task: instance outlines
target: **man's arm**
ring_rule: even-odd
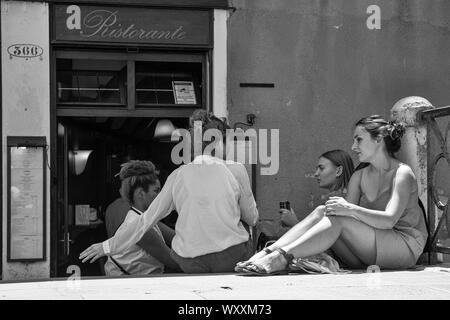
[[[259,214],[257,209],[255,200],[251,189],[249,177],[246,169],[244,165],[240,164],[232,165],[232,172],[238,182],[240,189],[240,193],[239,203],[241,214],[242,221],[246,223],[250,226],[255,226],[259,218]]]
[[[175,271],[181,272],[181,270],[177,263],[171,258],[170,253],[171,249],[169,248],[161,237],[153,227],[152,229],[145,233],[143,237],[137,243],[137,245],[144,249],[148,253],[166,266]]]

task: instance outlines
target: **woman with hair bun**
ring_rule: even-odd
[[[415,176],[410,167],[396,159],[394,155],[401,147],[401,138],[404,132],[403,126],[395,122],[388,122],[376,114],[359,120],[355,125],[352,149],[358,156],[360,161],[368,164],[365,168],[356,171],[351,177],[346,197],[331,197],[324,205],[315,209],[314,216],[319,218],[300,222],[277,241],[247,261],[236,264],[239,269],[260,274],[272,274],[286,270],[288,265],[293,258],[304,258],[321,253],[330,248],[340,261],[348,268],[362,268],[375,264],[384,269],[406,269],[415,265],[426,244],[427,234],[425,223],[418,201],[418,188]]]
[[[80,260],[92,262],[105,255],[111,256],[128,248],[138,242],[145,233],[174,209],[179,213],[175,228],[175,235],[172,242],[171,256],[185,273],[213,273],[233,271],[236,263],[249,258],[253,252],[252,244],[243,222],[250,226],[254,226],[258,220],[258,213],[251,189],[248,175],[244,165],[231,161],[225,161],[217,156],[224,155],[227,124],[204,110],[199,110],[194,112],[190,120],[192,134],[199,126],[204,131],[214,129],[222,135],[222,139],[217,138],[208,144],[202,143],[200,148],[203,154],[196,155],[192,162],[178,168],[169,175],[163,188],[147,210],[137,219],[120,230],[111,238],[102,243],[94,244],[80,254]]]

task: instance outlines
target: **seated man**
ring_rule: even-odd
[[[173,271],[181,271],[176,262],[170,256],[170,244],[175,233],[173,230],[161,223],[159,223],[153,228],[149,230],[139,242],[123,252],[109,257],[105,265],[105,273],[110,276],[123,275],[145,275],[155,273],[162,273],[164,270],[164,266]],[[118,229],[122,228],[136,219],[145,211],[160,191],[160,183],[155,172],[155,166],[149,161],[132,160],[123,165],[119,175],[122,183],[120,191],[122,198],[128,202],[130,207],[125,219]]]

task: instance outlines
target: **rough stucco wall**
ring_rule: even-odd
[[[280,128],[280,170],[276,176],[257,176],[257,200],[262,218],[277,217],[278,201],[290,200],[300,218],[309,212],[308,204],[311,192],[317,197],[321,192],[314,180],[305,178],[305,174],[312,171],[319,155],[323,152],[331,149],[340,148],[350,152],[352,140],[352,124],[363,116],[376,113],[388,117],[392,105],[401,98],[413,95],[425,97],[436,106],[449,105],[450,71],[450,2],[442,0],[389,0],[383,1],[369,0],[310,0],[306,1],[288,0],[273,1],[269,0],[234,0],[230,3],[237,9],[229,18],[228,67],[229,112],[231,121],[244,121],[247,113],[256,113],[256,128]],[[375,4],[381,7],[381,30],[369,30],[366,25],[368,6]],[[266,82],[275,84],[275,88],[239,88],[240,82]]]
[[[47,169],[47,190],[45,194],[47,198],[46,236],[47,246],[46,252],[47,260],[42,262],[28,263],[6,263],[7,245],[7,214],[7,205],[6,136],[47,136],[47,144],[50,144],[50,128],[49,49],[49,26],[48,5],[43,3],[26,3],[18,1],[1,1],[2,61],[2,132],[3,176],[3,245],[3,280],[18,279],[48,278],[50,273],[50,196],[49,187],[50,175]],[[26,60],[22,58],[10,58],[6,48],[14,44],[35,44],[43,48],[43,59],[35,58]]]

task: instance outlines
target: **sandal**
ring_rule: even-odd
[[[291,254],[289,254],[284,250],[280,248],[277,248],[275,251],[279,252],[285,259],[287,263],[286,268],[288,268],[288,267],[291,263],[294,258],[295,257]]]
[[[260,277],[273,276],[281,276],[289,274],[290,273],[286,270],[282,270],[274,271],[270,272],[253,270],[246,268],[244,269],[243,270],[244,276],[256,276]]]
[[[237,272],[245,272],[244,269],[247,266],[252,263],[252,262],[248,261],[237,262],[237,263],[234,269],[236,273]],[[264,249],[260,251],[262,251],[266,252],[266,256],[267,255],[273,252],[272,250],[268,248],[264,248]]]
[[[252,263],[248,265],[241,269],[244,276],[264,276],[283,275],[287,275],[289,271],[285,269],[271,272],[268,272],[264,269]]]
[[[285,269],[269,272],[257,265],[252,262],[243,267],[240,268],[241,271],[250,275],[262,276],[281,275],[287,275],[289,272],[289,268],[288,270],[289,265],[294,258],[292,254],[288,254],[287,252],[280,248],[279,248],[275,250],[283,256],[287,262]]]

